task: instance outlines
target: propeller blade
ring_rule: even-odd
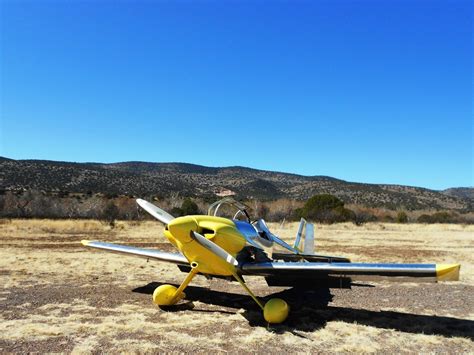
[[[191,236],[200,244],[205,247],[219,257],[228,263],[234,266],[238,266],[238,261],[230,254],[222,248],[208,239],[202,235],[194,231],[191,231]]]
[[[137,199],[136,201],[139,206],[141,207],[151,215],[155,218],[164,223],[164,224],[168,224],[176,217],[174,217],[165,211],[145,200],[141,199]]]

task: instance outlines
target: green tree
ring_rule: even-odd
[[[183,216],[184,214],[183,215],[183,211],[182,209],[178,207],[173,207],[175,208],[172,208],[170,212],[172,216],[177,217]]]
[[[355,219],[355,215],[354,212],[344,207],[344,202],[332,195],[328,194],[320,194],[312,197],[306,202],[302,209],[296,211],[300,217],[304,217],[306,219],[323,223],[330,223],[350,221]]]
[[[440,212],[438,212],[434,213],[431,217],[433,221],[433,223],[456,223],[456,216],[444,211]]]
[[[343,207],[344,203],[341,200],[334,196],[329,194],[320,194],[314,196],[307,200],[302,210],[303,217],[308,218],[314,218],[320,216],[321,212],[330,211],[339,207]]]
[[[426,224],[433,223],[433,220],[431,216],[427,214],[423,214],[418,217],[417,222]]]
[[[398,223],[407,223],[408,221],[408,217],[406,213],[407,212],[401,211],[400,210],[397,214],[396,221]]]
[[[196,203],[189,198],[186,198],[183,202],[181,206],[182,215],[194,215],[199,214],[199,209]]]

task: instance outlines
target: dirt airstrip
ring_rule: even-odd
[[[114,229],[97,221],[0,220],[0,352],[155,352],[159,351],[280,352],[292,351],[331,352],[474,352],[474,226],[370,224],[360,227],[349,224],[316,227],[317,251],[350,257],[353,261],[461,263],[461,281],[434,284],[400,283],[360,283],[351,289],[310,290],[303,293],[294,289],[268,287],[263,279],[252,277],[246,278],[248,286],[264,299],[277,296],[286,299],[291,307],[290,317],[283,325],[268,327],[258,308],[237,283],[196,277],[186,291],[187,299],[174,308],[163,310],[152,304],[151,293],[161,283],[179,284],[185,276],[173,265],[86,249],[80,243],[81,239],[102,240],[172,251],[162,234],[162,225],[157,222],[118,222]],[[297,224],[272,224],[271,229],[289,241],[293,238]]]

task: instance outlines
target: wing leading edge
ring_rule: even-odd
[[[306,281],[315,280],[324,280],[330,278],[349,278],[355,280],[372,280],[387,279],[409,281],[425,281],[429,282],[444,281],[455,281],[459,280],[459,276],[460,264],[399,264],[377,263],[361,263],[339,262],[335,263],[319,262],[265,262],[263,263],[249,263],[242,266],[244,273],[251,275],[258,275],[273,278],[296,279],[306,279]]]
[[[188,266],[189,264],[188,260],[182,254],[178,253],[172,253],[149,249],[140,248],[110,243],[95,241],[82,240],[81,243],[85,246],[98,249],[105,250],[111,252],[122,254],[127,254],[133,256],[143,257],[144,258],[173,263],[175,264]]]

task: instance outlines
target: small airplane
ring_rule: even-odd
[[[164,235],[181,253],[173,253],[96,241],[82,240],[83,246],[177,264],[180,270],[189,273],[178,288],[167,284],[157,287],[153,294],[153,302],[159,306],[173,306],[185,297],[184,291],[195,275],[201,274],[209,278],[225,278],[238,281],[263,311],[264,319],[269,323],[281,323],[288,317],[289,305],[283,299],[273,298],[263,304],[244,282],[243,275],[264,276],[269,286],[289,286],[308,285],[326,287],[349,288],[354,280],[371,280],[386,279],[406,281],[459,281],[460,264],[403,264],[381,263],[354,263],[343,257],[322,255],[314,253],[314,225],[301,218],[294,243],[290,245],[271,232],[263,219],[251,220],[246,205],[228,197],[211,204],[208,210],[208,215],[189,215],[176,218],[154,205],[142,199],[136,199],[138,205],[165,225]],[[233,208],[237,211],[231,219],[216,216],[224,204],[226,209]],[[283,252],[273,252],[274,245],[280,247]]]

